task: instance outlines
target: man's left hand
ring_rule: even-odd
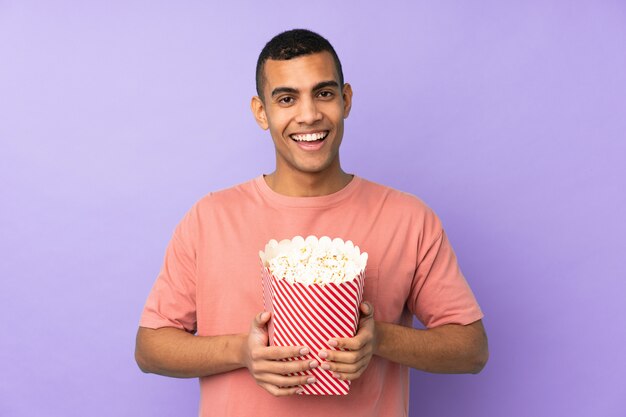
[[[376,348],[377,340],[374,318],[374,310],[372,305],[368,302],[363,302],[360,306],[361,313],[357,334],[351,338],[339,338],[329,340],[329,345],[339,350],[320,350],[319,355],[325,362],[321,363],[321,368],[332,371],[334,377],[343,380],[354,380],[360,377],[367,367]]]

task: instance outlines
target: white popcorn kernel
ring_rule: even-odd
[[[300,247],[304,245],[305,243],[305,241],[303,237],[299,236],[295,236],[295,237],[291,239],[292,244],[298,247]]]
[[[337,249],[341,248],[343,249],[345,245],[344,241],[340,238],[336,238],[332,240],[332,245],[333,249]]]
[[[324,236],[320,238],[318,242],[318,247],[322,250],[328,250],[332,243],[331,239],[327,236]]]

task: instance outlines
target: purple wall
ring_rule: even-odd
[[[334,42],[356,95],[341,154],[345,169],[418,195],[440,213],[463,268],[485,312],[492,359],[482,374],[466,376],[412,374],[411,416],[626,416],[626,363],[624,359],[626,300],[625,236],[626,74],[626,7],[623,1],[527,1],[508,6],[496,1],[417,2],[381,7],[354,2],[317,1],[304,10],[287,1],[215,6],[213,2],[117,1],[67,1],[45,2],[0,0],[0,258],[3,274],[0,295],[0,416],[161,416],[197,414],[197,382],[141,374],[133,360],[134,337],[141,309],[161,263],[165,246],[177,221],[201,195],[273,170],[273,149],[268,135],[257,127],[248,109],[257,54],[272,34],[293,27],[310,27]]]

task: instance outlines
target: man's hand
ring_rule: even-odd
[[[357,334],[351,338],[346,338],[330,339],[329,345],[346,351],[337,350],[325,351],[320,351],[319,356],[327,361],[320,366],[323,369],[332,371],[335,378],[346,380],[353,380],[359,378],[366,369],[369,363],[378,343],[373,315],[374,311],[373,306],[367,302],[364,302],[359,306],[362,313],[359,323]]]
[[[315,383],[316,379],[310,376],[286,376],[289,374],[308,370],[319,366],[317,361],[292,360],[288,361],[280,361],[280,359],[290,359],[309,354],[309,349],[305,347],[290,347],[268,346],[269,335],[266,327],[270,317],[270,312],[263,312],[258,314],[253,321],[246,343],[244,343],[242,355],[244,363],[259,386],[275,396],[284,396],[302,393],[302,389],[297,386]]]

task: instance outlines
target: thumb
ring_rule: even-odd
[[[258,337],[263,340],[267,338],[268,331],[267,330],[267,324],[269,320],[271,315],[269,312],[264,311],[257,314],[252,322],[250,333]]]
[[[257,329],[261,329],[265,328],[270,317],[270,313],[266,311],[265,311],[258,313],[255,317],[252,324],[252,327]]]
[[[372,316],[373,316],[374,310],[373,306],[372,306],[369,302],[365,301],[360,304],[360,309],[363,314],[366,317],[361,317],[364,318]]]

